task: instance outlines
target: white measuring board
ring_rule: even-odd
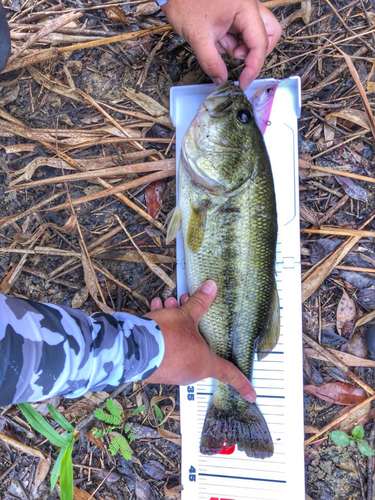
[[[276,278],[280,301],[281,323],[280,339],[274,350],[262,361],[255,361],[252,381],[257,393],[257,402],[268,424],[274,444],[274,455],[267,460],[251,459],[236,449],[230,454],[206,456],[199,453],[200,436],[213,386],[212,379],[206,379],[189,387],[180,387],[181,409],[182,461],[181,471],[183,490],[181,500],[305,500],[304,486],[302,348],[300,273],[299,214],[297,122],[301,110],[300,79],[296,76],[280,82],[275,95],[269,124],[264,136],[272,167],[276,193],[278,220],[278,239],[276,253]],[[213,84],[172,87],[170,95],[171,118],[176,128],[176,161],[178,165],[182,139],[200,104],[215,88]],[[182,239],[180,232],[177,239],[177,291],[179,296],[187,291],[184,268]],[[275,80],[258,80],[253,83],[246,93],[249,98],[266,83]]]

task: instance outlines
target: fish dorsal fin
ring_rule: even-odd
[[[207,204],[204,200],[204,202],[200,203],[198,207],[191,205],[191,211],[190,218],[187,233],[187,245],[189,249],[192,253],[196,253],[202,245],[206,224],[207,214]]]
[[[166,239],[166,243],[168,244],[175,239],[180,228],[181,224],[181,216],[180,209],[177,205],[173,210],[171,210],[167,216],[166,221],[166,222],[168,226]]]
[[[273,287],[271,303],[270,309],[269,316],[263,331],[259,337],[257,341],[257,354],[258,360],[265,358],[274,348],[278,341],[280,333],[280,310],[278,293],[276,287],[276,282],[274,277],[273,283]]]

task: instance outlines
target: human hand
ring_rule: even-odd
[[[232,57],[245,60],[245,66],[239,78],[240,87],[245,90],[259,73],[266,57],[274,48],[281,35],[281,28],[275,16],[257,0],[196,0],[192,1],[180,0],[169,0],[161,7],[174,30],[189,42],[202,68],[213,80],[217,85],[228,79],[228,72],[220,54],[227,53]]]
[[[214,355],[201,335],[198,330],[198,322],[207,311],[213,302],[217,292],[217,285],[210,280],[204,283],[190,298],[188,294],[181,295],[181,308],[173,297],[165,300],[164,309],[160,299],[156,298],[151,303],[151,312],[145,315],[157,323],[163,333],[165,344],[165,354],[162,362],[158,369],[146,380],[151,383],[157,383],[186,385],[194,383],[205,378],[212,377],[229,384],[233,387],[249,402],[254,402],[256,397],[255,392],[250,382],[242,372],[230,362]]]

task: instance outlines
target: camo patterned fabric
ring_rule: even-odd
[[[87,391],[111,390],[126,381],[139,381],[147,378],[159,367],[164,355],[164,340],[161,330],[153,320],[119,312],[111,314],[99,313],[88,316],[80,310],[52,304],[43,304],[0,294],[0,406],[23,402],[32,402],[50,398],[57,395],[73,398],[81,396]]]

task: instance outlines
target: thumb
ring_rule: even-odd
[[[206,37],[192,38],[188,40],[196,56],[201,67],[206,74],[212,78],[216,85],[217,85],[227,80],[228,75],[226,66],[213,40],[208,36]]]
[[[251,403],[255,403],[256,395],[255,390],[250,382],[247,378],[235,365],[228,361],[218,357],[214,356],[212,367],[212,373],[209,373],[208,376],[229,384],[241,394],[245,399]]]
[[[198,324],[199,321],[208,310],[212,304],[216,296],[217,292],[217,286],[215,282],[211,280],[206,280],[201,286],[181,307],[181,309],[188,313],[193,320]]]

